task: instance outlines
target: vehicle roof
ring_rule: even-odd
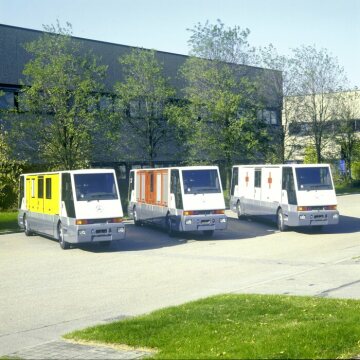
[[[111,168],[105,169],[101,169],[95,168],[93,169],[83,169],[71,170],[57,171],[43,172],[31,173],[27,173],[21,174],[22,176],[39,175],[43,175],[60,174],[64,173],[79,174],[87,174],[92,173],[90,174],[99,173],[105,173],[114,172],[114,169],[109,169]]]
[[[327,164],[321,163],[323,164],[262,164],[242,165],[235,165],[232,167],[249,168],[259,168],[263,167],[265,168],[284,167],[296,167],[300,168],[319,167],[327,167],[331,165]]]
[[[130,171],[140,171],[159,170],[166,170],[170,169],[187,170],[199,170],[204,169],[202,170],[211,169],[218,169],[218,166],[214,165],[210,165],[208,166],[188,166],[172,167],[154,168],[145,168],[133,169]]]

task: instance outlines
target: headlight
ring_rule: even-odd
[[[301,220],[305,220],[306,218],[306,216],[304,215],[300,215],[299,218]]]
[[[185,224],[187,225],[191,225],[192,224],[192,220],[191,219],[187,219],[186,221],[185,219]]]
[[[220,221],[220,223],[226,223],[227,219],[225,218],[221,218]]]
[[[78,233],[78,235],[86,235],[86,231],[84,230],[79,230]]]
[[[117,228],[117,232],[120,233],[124,233],[125,232],[125,228],[123,227],[119,227],[121,228]]]

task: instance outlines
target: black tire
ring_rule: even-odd
[[[59,223],[58,228],[58,238],[60,247],[64,250],[66,250],[70,248],[69,242],[68,244],[64,239],[64,235],[63,228],[61,223]]]
[[[141,224],[141,223],[138,219],[138,217],[136,207],[134,207],[133,210],[133,215],[134,225],[136,226],[140,226]]]
[[[168,214],[166,217],[166,229],[167,233],[170,237],[174,237],[175,235],[172,223],[171,217]]]
[[[214,234],[214,230],[203,230],[203,234],[206,236],[210,236],[210,237]]]
[[[282,209],[280,208],[277,213],[277,224],[278,230],[282,232],[287,230],[288,226],[284,224],[284,217]]]
[[[23,219],[24,229],[25,234],[26,236],[30,236],[34,234],[33,233],[30,229],[29,224],[27,220],[26,215],[25,215]]]
[[[240,201],[238,201],[236,205],[236,210],[238,219],[242,219],[244,217],[243,210],[242,212]]]

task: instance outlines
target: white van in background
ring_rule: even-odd
[[[276,220],[280,231],[284,231],[287,227],[306,226],[314,226],[318,227],[331,224],[339,224],[339,213],[337,209],[337,201],[330,166],[326,164],[290,164],[288,165],[241,165],[233,166],[230,196],[230,209],[237,213],[239,218],[243,215],[250,215],[266,217]]]

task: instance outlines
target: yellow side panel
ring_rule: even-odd
[[[44,213],[47,214],[59,214],[59,181],[60,177],[59,174],[54,174],[50,175],[45,175],[44,178],[45,184],[45,188],[44,195],[45,193],[44,206]]]
[[[35,212],[37,212],[38,205],[37,192],[37,177],[35,176],[27,176],[26,179],[26,206],[27,210]]]

